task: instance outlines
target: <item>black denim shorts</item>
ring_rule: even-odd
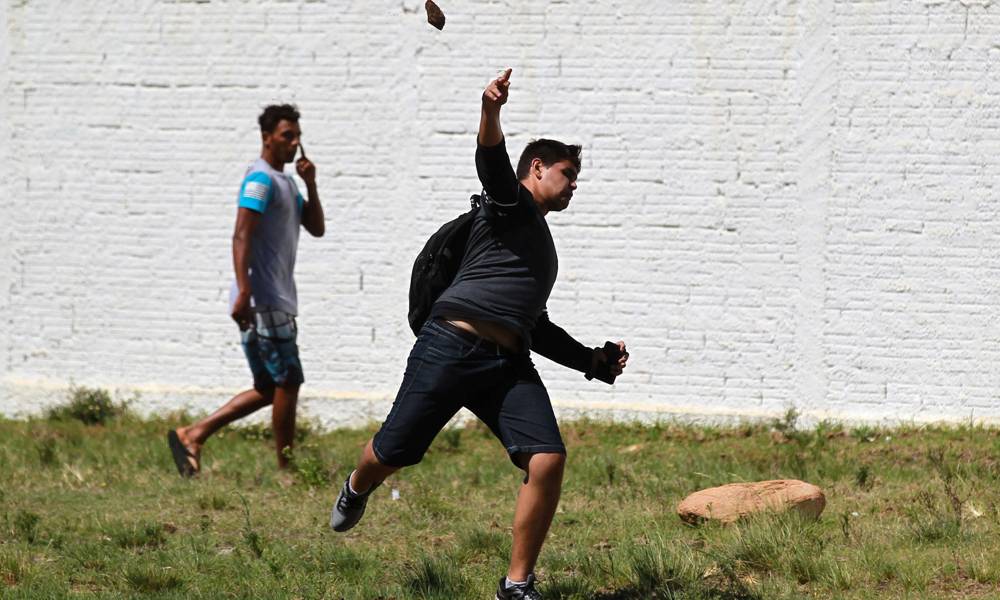
[[[378,460],[385,465],[401,467],[419,463],[437,434],[463,406],[486,424],[502,443],[515,465],[517,454],[562,453],[566,452],[547,392],[527,352],[514,353],[442,321],[431,320],[424,325],[409,356],[402,383],[391,410],[374,438],[373,449]]]

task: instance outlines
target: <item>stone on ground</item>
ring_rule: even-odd
[[[681,519],[689,523],[696,524],[706,520],[715,520],[725,523],[730,523],[748,515],[767,511],[780,512],[795,510],[808,517],[818,518],[825,507],[826,502],[824,492],[817,486],[797,480],[771,480],[758,482],[729,484],[695,492],[680,502],[677,507],[677,512]]]

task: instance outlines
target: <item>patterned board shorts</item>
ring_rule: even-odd
[[[297,340],[297,327],[294,315],[282,311],[265,308],[256,308],[251,326],[241,332],[242,345],[253,376],[255,389],[263,391],[276,387],[297,386],[305,382],[298,353]]]

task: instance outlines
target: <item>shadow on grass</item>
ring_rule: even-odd
[[[760,596],[753,594],[716,590],[708,591],[699,591],[689,592],[682,589],[675,589],[666,587],[661,590],[653,591],[646,590],[636,587],[629,587],[624,589],[608,592],[599,592],[587,598],[590,600],[648,600],[652,599],[661,600],[696,600],[758,600]]]
[[[546,596],[554,599],[583,598],[587,600],[759,600],[759,595],[748,591],[709,589],[699,586],[689,588],[677,582],[667,581],[650,586],[634,584],[611,590],[587,591],[582,583],[566,582],[546,585],[544,589]]]

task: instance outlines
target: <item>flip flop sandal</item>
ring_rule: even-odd
[[[187,449],[181,441],[175,430],[170,430],[167,435],[168,442],[172,455],[174,461],[179,473],[183,477],[192,477],[198,473],[198,469],[195,468],[190,459],[196,459],[196,456]]]

